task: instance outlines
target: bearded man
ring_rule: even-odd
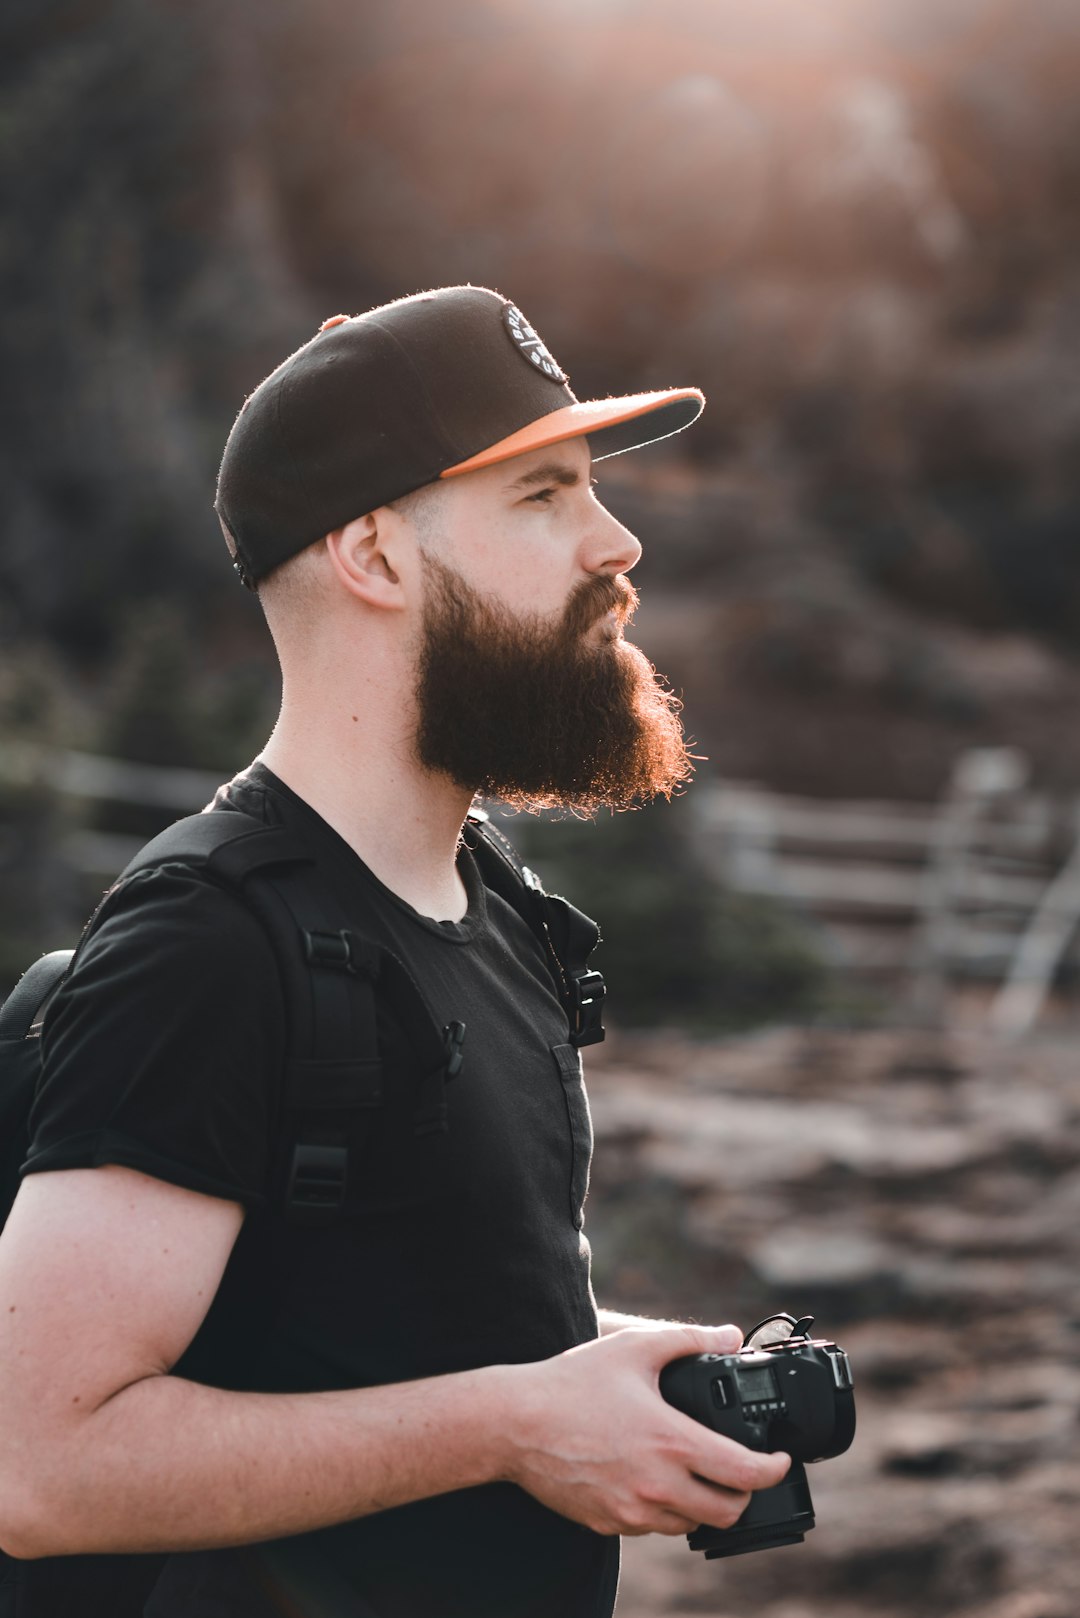
[[[591,1141],[576,1032],[550,957],[516,905],[486,883],[464,824],[477,791],[523,807],[624,808],[675,789],[690,773],[675,701],[624,633],[636,600],[627,578],[641,546],[595,497],[592,462],[689,426],[704,402],[693,388],[579,403],[555,360],[517,308],[488,289],[456,286],[330,321],[251,394],[226,445],[216,505],[239,576],[258,593],[283,667],[280,719],[260,756],[217,794],[208,821],[275,829],[346,919],[320,974],[327,933],[308,929],[312,1006],[365,992],[352,944],[366,939],[415,991],[408,1015],[376,986],[380,1088],[368,1095],[363,1138],[311,1137],[307,1164],[350,1163],[336,1182],[336,1218],[296,1224],[281,1207],[276,1150],[283,1087],[319,1080],[316,1061],[296,1064],[297,1022],[261,912],[208,865],[162,859],[137,869],[92,927],[45,1021],[43,1071],[22,1188],[0,1244],[0,1546],[17,1559],[156,1553],[145,1618],[265,1618],[280,1612],[411,1618],[608,1618],[615,1604],[619,1535],[731,1526],[754,1490],[779,1482],[788,1458],[753,1454],[671,1409],[657,1391],[660,1367],[678,1355],[738,1347],[739,1331],[636,1320],[595,1307],[581,1218]],[[456,1054],[419,1129],[411,1041],[426,1022],[456,1033]],[[327,1201],[326,1181],[289,1195]]]

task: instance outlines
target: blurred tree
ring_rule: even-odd
[[[278,682],[267,660],[234,661],[219,669],[209,668],[193,653],[190,615],[175,602],[157,600],[130,612],[118,658],[101,699],[101,717],[95,740],[97,750],[114,757],[148,763],[186,766],[231,773],[247,762],[268,735],[277,710]]]
[[[117,758],[164,765],[205,763],[207,744],[200,724],[199,693],[192,665],[185,616],[169,603],[159,601],[129,613],[129,624],[111,680],[98,741],[99,751]]]

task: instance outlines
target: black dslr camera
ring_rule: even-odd
[[[691,1549],[703,1551],[708,1560],[802,1541],[816,1523],[804,1463],[836,1456],[850,1448],[856,1426],[851,1367],[846,1353],[833,1342],[809,1337],[814,1318],[777,1314],[757,1325],[736,1354],[709,1354],[679,1358],[662,1368],[659,1391],[672,1406],[749,1448],[763,1452],[786,1451],[793,1459],[788,1473],[778,1485],[753,1493],[747,1508],[734,1527],[724,1530],[702,1525],[687,1537]]]

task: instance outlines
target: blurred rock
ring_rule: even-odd
[[[1049,1039],[1007,1051],[977,1037],[783,1030],[702,1045],[663,1035],[614,1037],[589,1076],[598,1146],[588,1218],[601,1301],[643,1312],[751,1324],[779,1308],[815,1314],[819,1331],[837,1337],[852,1357],[859,1427],[849,1454],[808,1470],[818,1524],[803,1545],[708,1565],[675,1540],[627,1541],[620,1618],[661,1618],[664,1613],[736,1618],[1076,1618],[1079,1582],[1080,1434],[1080,1067],[1070,1044]]]

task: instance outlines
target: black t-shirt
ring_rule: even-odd
[[[288,830],[327,871],[357,933],[394,951],[419,983],[436,1026],[460,1020],[467,1028],[464,1068],[447,1088],[449,1130],[418,1136],[409,1124],[410,1045],[379,1006],[385,1101],[351,1156],[346,1217],[329,1229],[306,1229],[284,1222],[275,1188],[275,1118],[289,1036],[278,965],[262,926],[241,897],[200,874],[174,866],[136,875],[88,940],[45,1021],[43,1079],[33,1111],[26,1173],[115,1163],[245,1205],[247,1217],[206,1320],[174,1372],[212,1385],[268,1391],[303,1391],[376,1385],[493,1364],[540,1360],[597,1335],[581,1211],[591,1138],[578,1058],[540,945],[516,912],[485,886],[467,849],[458,856],[469,908],[460,924],[426,919],[380,883],[336,831],[259,762],[218,793],[218,813],[233,807]],[[551,1512],[513,1485],[489,1485],[416,1503],[280,1544],[358,1592],[381,1618],[607,1618],[613,1605],[618,1545]],[[146,1618],[253,1618],[264,1609],[233,1552],[171,1556]]]

